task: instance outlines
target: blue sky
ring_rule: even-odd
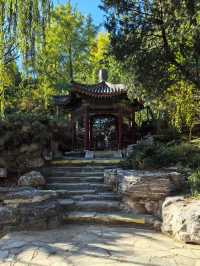
[[[84,14],[91,14],[91,15],[93,19],[95,24],[103,24],[104,19],[103,17],[103,13],[98,7],[101,1],[102,0],[71,0],[72,5],[75,6],[77,5],[78,9]],[[68,1],[66,0],[53,0],[54,2],[54,4],[64,4]]]

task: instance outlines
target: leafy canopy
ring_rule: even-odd
[[[159,94],[163,90],[169,87],[174,81],[182,79],[192,83],[196,87],[200,88],[200,48],[199,44],[200,40],[200,2],[197,0],[167,0],[163,1],[159,0],[122,0],[118,1],[114,0],[102,0],[102,7],[107,15],[107,19],[106,26],[110,34],[111,38],[112,51],[120,61],[128,61],[127,65],[131,72],[135,74],[137,80],[149,91],[155,94]]]

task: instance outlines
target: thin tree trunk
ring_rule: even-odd
[[[73,74],[74,76],[73,70],[73,66],[72,51],[72,46],[70,42],[69,51],[69,68],[70,74],[69,72],[70,76],[70,80],[72,83],[74,79]]]
[[[5,104],[4,89],[4,85],[2,88],[2,92],[0,98],[0,115],[2,121],[5,117]]]

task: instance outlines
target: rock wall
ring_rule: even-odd
[[[172,236],[178,240],[182,241],[186,243],[191,243],[200,244],[200,200],[189,199],[182,197],[170,197],[166,199],[164,203],[163,202],[162,211],[163,222],[162,227],[162,232]]]
[[[4,188],[0,188],[0,230],[1,234],[5,233],[12,230],[34,230],[54,228],[62,224],[62,215],[64,211],[58,200],[58,196],[57,192],[51,191],[38,190],[33,188],[10,188],[6,187]]]
[[[122,196],[122,200],[125,209],[131,210],[137,213],[147,213],[152,214],[156,216],[161,217],[161,211],[163,202],[166,197],[181,190],[185,182],[184,178],[181,174],[176,172],[158,171],[148,171],[126,170],[116,169],[114,170],[105,170],[104,177],[105,183],[111,185],[114,191],[119,192]]]
[[[19,175],[36,168],[43,166],[46,160],[51,159],[52,155],[59,156],[62,151],[66,151],[71,149],[71,131],[69,126],[66,121],[59,121],[51,120],[50,118],[37,115],[36,117],[27,117],[25,118],[17,117],[0,122],[0,168],[7,170],[8,177],[13,176]]]

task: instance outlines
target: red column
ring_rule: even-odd
[[[71,114],[71,122],[72,136],[72,149],[75,150],[76,142],[76,127],[75,118],[73,112]]]
[[[88,111],[86,108],[84,119],[85,120],[84,123],[85,130],[84,143],[85,150],[90,150],[90,123],[89,118]]]
[[[132,118],[132,143],[131,144],[137,143],[136,142],[136,134],[135,119],[135,111],[133,111]]]
[[[122,147],[122,127],[123,121],[121,108],[118,115],[118,149],[120,150]]]
[[[93,120],[91,116],[90,119],[90,149],[93,150],[94,149],[93,136]]]

